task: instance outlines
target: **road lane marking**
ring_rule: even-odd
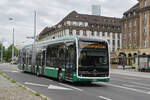
[[[128,76],[138,77],[145,78],[150,78],[147,74],[147,76],[145,75],[140,74],[142,75],[140,75],[127,73],[114,72],[111,72],[111,74],[115,74]]]
[[[111,99],[103,96],[99,96],[99,98],[101,98],[105,100],[113,100]]]
[[[53,85],[46,85],[34,83],[26,82],[23,84],[30,85],[43,87],[47,87],[49,89],[64,90],[72,90],[72,89],[64,87]]]
[[[24,84],[28,85],[39,86],[44,87],[48,87],[48,85],[39,84],[35,83],[25,82]]]
[[[123,86],[130,87],[136,87],[134,85],[126,84],[122,84]]]
[[[14,70],[3,70],[1,71],[7,72],[18,73],[20,71]]]
[[[80,91],[84,91],[83,90],[69,85],[61,83],[57,83],[59,84],[70,88]]]
[[[137,86],[135,85],[123,84],[124,86],[131,87],[135,87],[144,89],[148,90],[149,89],[150,91],[150,88],[146,87]]]
[[[146,86],[150,87],[150,84],[138,83],[140,82],[136,83],[138,82],[130,82],[130,83],[138,85]]]
[[[52,89],[65,90],[71,90],[73,89],[62,87],[53,85],[49,85],[48,88],[48,89]]]
[[[149,92],[150,92],[150,91],[148,91],[137,89],[123,86],[119,85],[117,85],[106,83],[100,82],[102,83],[98,83],[101,84],[110,86],[124,89],[137,92],[141,93],[150,94]]]
[[[134,78],[130,78],[132,77],[128,78],[127,77],[119,78],[121,77],[116,78],[118,77],[113,77],[112,80],[114,79],[117,80],[125,80],[123,81],[128,80],[135,80],[140,81],[142,79]]]

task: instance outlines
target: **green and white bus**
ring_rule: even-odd
[[[110,63],[109,51],[108,42],[104,40],[87,38],[83,38],[68,36],[69,37],[64,37],[56,39],[39,42],[35,43],[35,46],[31,45],[27,45],[23,47],[23,48],[19,50],[19,58],[18,63],[19,61],[18,68],[23,71],[27,72],[36,73],[34,74],[50,77],[56,78],[60,81],[82,82],[108,82],[110,79]]]

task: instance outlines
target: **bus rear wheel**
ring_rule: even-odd
[[[38,68],[36,70],[36,74],[39,78],[40,75],[40,72]]]

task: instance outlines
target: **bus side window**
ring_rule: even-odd
[[[58,61],[58,65],[56,66],[63,68],[65,67],[66,61],[65,54],[66,50],[64,49],[66,49],[64,44],[60,45],[57,47],[59,48],[58,53],[59,54]]]
[[[67,52],[66,57],[68,61],[69,67],[74,70],[76,66],[76,53],[75,44],[72,44],[67,47]]]

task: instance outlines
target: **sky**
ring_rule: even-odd
[[[118,17],[120,18],[124,15],[122,14],[138,2],[136,1],[138,0],[0,0],[0,41],[3,41],[3,43],[7,48],[11,43],[12,45],[12,37],[13,29],[14,27],[15,39],[15,45],[21,45],[31,43],[34,41],[32,39],[28,39],[25,37],[29,37],[33,36],[34,32],[34,11],[38,12],[37,13],[37,33],[35,34],[39,34],[46,26],[51,26],[55,25],[60,21],[68,14],[72,11],[74,10],[78,12],[78,13],[87,14],[91,14],[91,5],[96,4],[102,5],[101,6],[101,15],[103,16],[114,17]],[[13,20],[9,20],[9,18],[13,18]]]

